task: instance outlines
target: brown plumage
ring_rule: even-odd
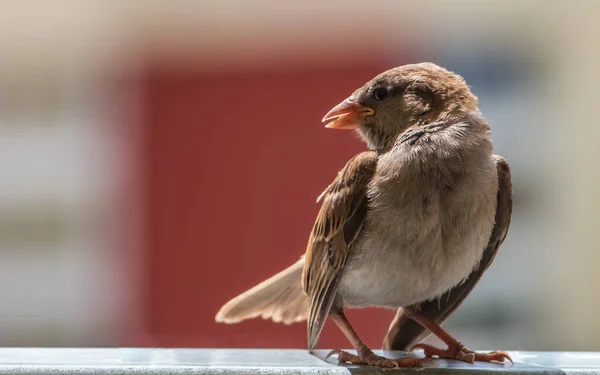
[[[367,185],[374,173],[377,161],[377,152],[369,151],[357,155],[350,160],[344,169],[322,195],[323,203],[312,232],[309,241],[302,280],[304,289],[309,298],[309,310],[308,327],[309,349],[313,349],[316,345],[317,341],[335,297],[335,293],[340,276],[353,245],[363,226],[366,214],[366,195]]]
[[[436,300],[423,302],[418,305],[420,312],[428,318],[441,325],[455,310],[463,301],[474,287],[493,261],[500,246],[506,237],[510,223],[512,211],[512,186],[509,165],[502,157],[494,156],[497,161],[498,179],[499,185],[494,228],[488,244],[478,265],[464,282],[450,290]],[[383,345],[383,350],[408,350],[426,338],[431,334],[423,326],[407,316],[404,309],[400,308],[391,323]]]
[[[304,264],[304,256],[291,266],[236,297],[222,307],[216,317],[216,321],[231,324],[238,323],[244,320],[260,317],[264,319],[271,319],[277,323],[290,324],[307,320],[308,313],[308,300],[302,288],[300,281]]]
[[[305,257],[286,270],[227,303],[216,316],[217,321],[231,323],[258,316],[288,323],[308,318],[308,342],[310,351],[315,347],[326,318],[330,316],[351,342],[358,354],[336,351],[339,361],[387,367],[422,366],[425,360],[412,358],[389,359],[375,355],[360,339],[344,315],[344,307],[357,308],[375,306],[399,309],[384,342],[385,349],[406,349],[432,332],[448,345],[447,350],[419,344],[427,357],[436,356],[467,361],[503,361],[510,358],[505,352],[477,353],[467,349],[439,326],[465,298],[491,263],[508,230],[512,204],[512,190],[508,165],[501,157],[493,155],[489,127],[477,109],[477,100],[461,77],[431,63],[424,63],[394,68],[374,78],[329,112],[324,119],[328,128],[355,129],[371,149],[352,158],[320,197],[323,203],[309,239]]]

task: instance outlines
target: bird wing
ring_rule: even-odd
[[[494,154],[498,177],[498,184],[497,205],[495,217],[495,224],[488,244],[484,251],[478,267],[474,270],[463,283],[450,290],[436,300],[419,303],[421,313],[439,324],[443,323],[468,295],[491,264],[506,236],[509,228],[512,211],[512,188],[510,168],[505,159]],[[390,326],[383,345],[384,350],[406,350],[415,344],[425,339],[430,333],[421,325],[407,317],[402,308],[400,308]]]
[[[319,198],[323,202],[309,239],[302,278],[303,288],[309,300],[308,335],[309,350],[315,349],[319,336],[335,298],[338,282],[352,247],[360,233],[365,221],[367,209],[366,190],[375,170],[377,161],[377,154],[373,150],[359,154],[352,158]]]

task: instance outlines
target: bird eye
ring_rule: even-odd
[[[380,101],[381,101],[387,98],[388,96],[388,91],[387,89],[382,87],[377,87],[379,88],[374,89],[372,93],[372,96],[375,100]]]

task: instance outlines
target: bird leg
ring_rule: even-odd
[[[343,363],[349,363],[359,365],[365,365],[390,368],[401,367],[423,367],[424,363],[433,361],[428,358],[421,358],[407,357],[396,359],[392,359],[376,355],[373,351],[364,344],[357,334],[344,314],[343,310],[334,307],[329,314],[332,319],[341,330],[351,343],[357,353],[356,355],[342,350],[333,350],[327,355],[326,359],[335,354],[338,356],[338,362]]]
[[[475,361],[490,362],[503,362],[507,360],[514,364],[509,354],[503,351],[495,351],[488,353],[477,353],[467,348],[459,341],[443,329],[441,326],[413,309],[408,314],[408,316],[426,328],[448,346],[446,349],[439,348],[432,345],[420,343],[413,346],[410,350],[422,349],[426,357],[429,358],[436,356],[440,358],[454,359],[470,363]]]

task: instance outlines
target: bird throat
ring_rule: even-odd
[[[363,125],[356,130],[362,140],[366,143],[369,150],[380,152],[378,153],[384,152],[393,146],[394,140],[395,137],[388,134],[380,127],[372,125]]]

